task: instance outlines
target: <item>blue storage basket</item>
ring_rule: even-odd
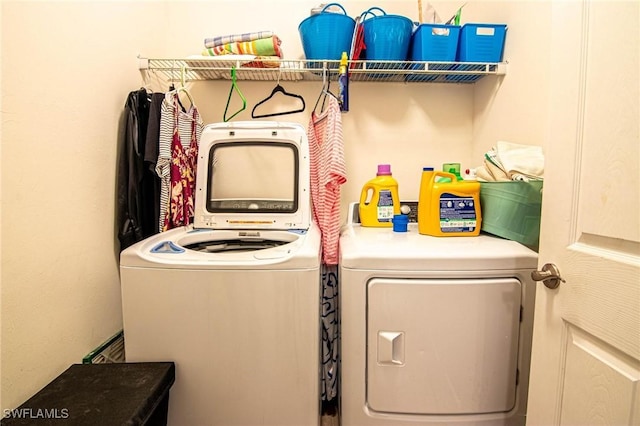
[[[456,59],[460,31],[461,27],[459,26],[440,24],[421,24],[412,36],[409,52],[410,61],[449,62],[454,62]],[[407,75],[406,81],[432,81],[437,79],[438,75],[416,73]],[[429,64],[429,70],[449,70],[454,68],[455,64]],[[412,64],[411,69],[416,70],[424,70],[424,64]]]
[[[415,61],[432,61],[455,62],[460,32],[460,26],[447,25],[441,24],[421,24],[413,34],[410,52],[410,60]]]
[[[471,62],[494,63],[501,62],[502,60],[507,26],[503,24],[464,24],[461,30],[457,58],[459,62]]]
[[[413,28],[413,22],[407,17],[396,15],[388,15],[380,7],[373,7],[362,13],[363,28],[365,47],[365,56],[367,60],[398,61],[406,61]],[[382,12],[382,15],[376,15],[373,10]],[[367,17],[371,15],[374,17]]]
[[[347,15],[345,10],[340,4],[334,3],[330,3],[325,6],[319,14],[309,16],[300,23],[298,28],[306,59],[340,60],[343,52],[350,54],[352,38],[355,26],[355,20]],[[342,10],[344,14],[325,11],[329,6],[337,6]]]

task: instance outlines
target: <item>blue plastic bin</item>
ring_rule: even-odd
[[[445,62],[454,62],[456,59],[459,37],[461,27],[457,26],[440,24],[422,24],[417,29],[412,36],[409,52],[409,60],[414,61]],[[432,81],[437,79],[437,75],[425,74],[408,74],[405,81]],[[448,64],[429,64],[429,70],[451,70],[456,65]],[[410,69],[419,70],[424,70],[423,64],[412,64]]]
[[[413,34],[409,57],[411,61],[432,61],[455,62],[456,56],[461,27],[457,26],[440,24],[421,24]]]
[[[300,23],[298,29],[306,59],[340,60],[343,52],[349,54],[355,26],[355,20],[347,15],[345,10],[339,3],[330,3],[325,6],[319,14],[309,16]],[[325,11],[331,6],[338,6],[344,14]]]
[[[471,62],[496,63],[502,61],[507,25],[503,24],[471,24],[469,23],[462,26],[457,57],[458,62]]]
[[[413,28],[413,23],[409,18],[398,15],[388,15],[385,11],[378,7],[373,7],[362,13],[364,40],[366,48],[365,53],[367,60],[398,61],[406,61]],[[374,11],[382,12],[382,15],[376,15]]]

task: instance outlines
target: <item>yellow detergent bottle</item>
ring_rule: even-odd
[[[382,164],[378,166],[378,171],[376,177],[368,181],[362,188],[359,204],[359,213],[361,225],[367,227],[392,227],[392,221],[394,214],[400,214],[400,204],[398,192],[398,182],[392,177],[390,165],[386,164]]]
[[[480,192],[480,184],[476,181],[457,181],[456,176],[450,173],[437,171],[427,167],[423,169],[421,180],[418,207],[418,229],[420,234],[435,236],[479,236],[481,225],[481,213],[479,196]],[[438,178],[449,178],[447,182],[438,181]]]

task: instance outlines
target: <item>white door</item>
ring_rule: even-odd
[[[539,266],[554,262],[565,281],[553,290],[538,282],[527,425],[640,425],[640,138],[639,134],[640,104],[640,1],[586,1],[554,2],[550,61],[551,77],[549,131],[546,149],[546,164]]]

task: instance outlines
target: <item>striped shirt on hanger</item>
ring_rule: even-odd
[[[346,182],[346,167],[345,163],[340,106],[337,100],[333,96],[328,96],[329,107],[321,114],[312,113],[307,132],[310,148],[310,167],[311,193],[314,218],[322,232],[322,255],[323,263],[327,265],[338,265],[338,248],[340,225],[340,186]]]

